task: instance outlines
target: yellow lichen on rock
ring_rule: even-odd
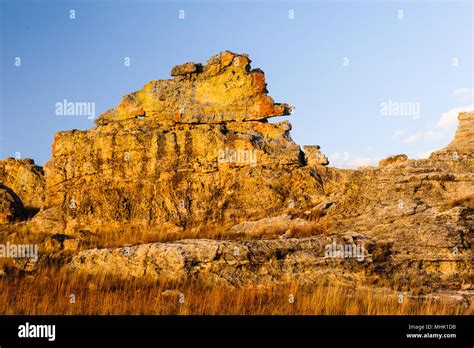
[[[123,97],[121,102],[116,109],[112,109],[101,115],[97,121],[98,125],[141,117],[153,118],[156,123],[164,125],[173,125],[177,123],[218,123],[230,121],[263,120],[269,117],[289,115],[291,111],[291,106],[284,104],[275,104],[272,98],[267,95],[264,73],[260,69],[250,70],[250,60],[245,56],[226,51],[211,58],[205,66],[193,63],[186,63],[173,68],[171,74],[175,78],[167,80],[151,81],[145,85],[143,89]]]

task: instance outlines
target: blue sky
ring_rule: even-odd
[[[85,116],[56,116],[55,104],[61,100],[94,102],[97,115],[118,104],[122,96],[139,89],[150,80],[169,78],[171,66],[189,61],[204,62],[211,56],[223,50],[249,54],[254,68],[265,70],[269,93],[277,102],[287,102],[297,107],[289,119],[293,126],[292,137],[299,145],[318,144],[336,166],[347,167],[370,164],[390,154],[405,153],[412,157],[419,157],[448,144],[455,131],[457,111],[472,108],[473,98],[473,1],[467,1],[224,1],[35,1],[1,0],[1,86],[0,157],[14,156],[31,157],[42,165],[50,158],[54,132],[62,130],[91,128],[94,122]],[[130,57],[130,66],[123,65],[126,57]],[[75,10],[75,19],[70,19],[70,10]],[[180,10],[184,10],[184,19],[179,19]],[[17,57],[21,59],[21,65],[16,67]]]

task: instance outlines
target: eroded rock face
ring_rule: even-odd
[[[178,281],[196,279],[214,286],[241,286],[246,284],[267,285],[277,282],[300,281],[304,283],[324,282],[328,277],[339,278],[339,282],[352,281],[357,272],[376,272],[376,267],[384,260],[372,258],[372,253],[380,247],[373,241],[363,235],[345,236],[320,236],[311,238],[237,241],[197,240],[185,240],[169,243],[154,243],[115,249],[87,250],[74,256],[69,266],[71,270],[92,274],[108,274],[123,278],[131,277]],[[332,257],[327,250],[333,244],[349,243],[365,247],[359,258]],[[355,274],[349,274],[350,269]]]
[[[32,159],[20,159],[8,158],[4,160],[0,160],[0,183],[14,191],[21,200],[25,207],[29,207],[38,209],[41,208],[45,194],[45,183],[44,174],[42,168],[36,165]]]
[[[8,223],[13,222],[19,218],[20,218],[23,211],[23,205],[20,199],[13,191],[7,187],[0,185],[0,225]]]
[[[123,97],[122,102],[114,109],[109,110],[98,119],[97,124],[101,125],[116,121],[141,117],[149,118],[154,122],[170,126],[181,123],[220,123],[230,121],[264,120],[269,117],[285,115],[289,115],[291,110],[290,106],[286,104],[275,104],[272,98],[267,95],[264,73],[258,69],[250,70],[250,60],[247,56],[225,51],[211,58],[206,65],[191,63],[175,66],[170,73],[175,79],[151,81],[141,90]]]
[[[207,65],[189,63],[173,68],[174,79],[148,82],[142,90],[126,96],[118,106],[99,117],[96,128],[86,131],[73,130],[56,134],[53,146],[53,157],[45,166],[47,189],[45,208],[35,220],[39,229],[70,233],[81,228],[100,232],[124,224],[140,225],[147,229],[166,222],[184,227],[205,223],[220,225],[237,222],[242,219],[261,218],[288,207],[290,203],[298,207],[310,205],[317,201],[323,190],[318,174],[313,168],[306,167],[302,151],[292,140],[289,134],[291,127],[288,122],[268,123],[266,118],[289,114],[291,107],[286,104],[275,104],[267,94],[263,71],[250,69],[250,60],[244,55],[223,52],[209,60]]]
[[[304,150],[306,162],[308,166],[319,166],[317,165],[325,166],[329,164],[329,160],[328,159],[320,150],[320,146],[316,145],[306,145],[305,147],[304,145]]]
[[[461,112],[458,117],[459,122],[457,131],[453,140],[443,151],[455,151],[462,155],[472,155],[474,152],[474,112],[472,111],[470,112]]]
[[[462,199],[474,195],[474,178],[472,173],[453,173],[441,167],[435,167],[428,161],[411,161],[405,164],[355,172],[339,193],[333,197],[336,203],[329,209],[326,217],[336,225],[336,230],[343,231],[349,228],[382,240],[392,240],[395,253],[401,258],[413,263],[417,262],[450,268],[452,273],[461,272],[456,265],[456,261],[466,261],[472,258],[472,248],[474,225],[474,214],[472,206],[463,204]],[[370,184],[370,190],[366,189]]]
[[[45,194],[45,185],[44,174],[42,168],[35,165],[34,161],[30,159],[20,159],[8,158],[4,160],[0,160],[0,224],[15,222],[32,216],[39,211],[42,205]]]
[[[469,112],[461,112],[458,117],[459,122],[457,130],[454,138],[449,145],[439,151],[433,152],[429,158],[431,162],[445,167],[454,172],[459,172],[472,173],[474,165],[474,111]]]
[[[47,192],[43,210],[34,220],[37,228],[53,233],[69,234],[81,229],[102,233],[128,225],[149,229],[164,225],[183,229],[204,223],[221,227],[229,226],[229,231],[253,237],[266,227],[283,231],[294,224],[306,226],[305,213],[320,212],[318,223],[329,228],[318,236],[297,239],[286,236],[269,240],[229,241],[201,240],[185,240],[169,243],[157,243],[114,249],[94,249],[81,252],[73,258],[70,268],[83,272],[113,274],[118,276],[181,279],[194,277],[213,284],[237,285],[292,280],[315,282],[334,273],[335,278],[360,283],[367,279],[387,281],[393,288],[410,287],[414,284],[443,289],[471,289],[474,213],[473,112],[460,114],[458,131],[452,143],[424,160],[410,160],[404,155],[392,156],[381,162],[379,167],[351,171],[327,167],[327,159],[316,146],[305,146],[305,153],[291,140],[289,122],[268,123],[266,118],[290,113],[287,104],[275,104],[267,94],[262,71],[250,69],[250,61],[246,56],[223,52],[209,60],[207,65],[188,63],[174,67],[171,80],[149,82],[142,90],[126,96],[118,106],[102,115],[93,130],[58,132],[53,145],[53,157],[45,167]],[[324,254],[325,246],[334,242],[345,245],[363,242],[368,254],[363,262],[352,260],[329,260]],[[301,214],[295,219],[285,213],[289,208]]]
[[[330,193],[335,203],[328,210],[324,218],[333,223],[337,232],[350,229],[380,240],[392,241],[392,259],[395,264],[403,265],[407,269],[414,268],[428,272],[431,276],[430,282],[459,287],[463,284],[471,284],[472,261],[473,257],[472,247],[474,240],[474,170],[473,153],[467,151],[472,145],[472,137],[468,136],[472,123],[466,120],[473,118],[474,113],[459,114],[460,123],[454,141],[446,148],[432,154],[430,158],[425,160],[410,160],[403,156],[393,156],[382,162],[380,167],[349,171],[342,182],[330,172],[323,176],[323,183],[338,188]]]
[[[390,156],[380,161],[379,162],[379,166],[382,167],[393,164],[397,164],[408,160],[408,156],[404,154],[399,154],[401,155],[396,155]]]

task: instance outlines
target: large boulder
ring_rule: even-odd
[[[198,280],[211,285],[236,286],[252,284],[269,285],[279,282],[298,281],[304,283],[324,283],[328,277],[343,283],[360,281],[364,272],[375,272],[377,267],[383,260],[373,258],[371,253],[377,250],[377,243],[362,235],[354,236],[355,240],[346,236],[321,236],[310,237],[312,238],[235,241],[203,240],[183,240],[174,242],[145,244],[114,249],[92,249],[80,252],[72,258],[68,268],[72,271],[96,275],[112,275],[122,279],[139,278],[166,281],[180,281]],[[329,255],[328,250],[334,245],[342,245],[349,242],[354,248],[354,253],[343,255]],[[356,255],[355,251],[358,246],[360,252]]]
[[[173,79],[165,80],[151,81],[145,85],[143,89],[125,96],[117,107],[108,111],[97,120],[97,124],[102,124],[140,117],[148,118],[157,123],[171,125],[179,123],[219,123],[229,121],[263,120],[269,117],[285,115],[289,115],[292,107],[286,104],[275,104],[272,98],[267,95],[264,73],[258,69],[250,70],[250,60],[247,56],[225,51],[209,59],[207,65],[191,63],[175,66],[171,72]]]

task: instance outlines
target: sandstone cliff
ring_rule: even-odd
[[[250,68],[250,61],[247,56],[224,52],[210,59],[206,65],[188,63],[172,68],[173,79],[148,82],[143,89],[124,97],[118,106],[99,117],[96,127],[87,131],[67,131],[56,134],[53,146],[53,157],[45,166],[47,191],[44,210],[36,220],[39,229],[74,232],[84,228],[106,234],[106,230],[128,224],[149,228],[165,222],[182,228],[208,223],[219,225],[263,217],[293,205],[309,206],[317,201],[322,193],[322,186],[314,166],[306,166],[303,152],[292,140],[289,134],[291,126],[288,122],[268,123],[267,118],[289,114],[291,107],[286,104],[277,104],[268,96],[263,71]]]
[[[441,293],[447,290],[456,291],[458,302],[467,305],[472,301],[472,247],[474,232],[474,215],[473,198],[474,192],[473,153],[458,151],[464,155],[446,157],[447,150],[452,149],[451,145],[439,153],[444,153],[442,160],[436,152],[428,160],[411,160],[402,154],[382,161],[383,166],[352,171],[317,166],[323,192],[320,196],[321,203],[302,213],[300,218],[283,215],[238,224],[228,231],[239,231],[251,236],[257,228],[275,230],[275,226],[283,226],[282,235],[276,240],[231,241],[185,240],[179,242],[150,244],[114,249],[90,250],[79,253],[71,262],[70,269],[93,274],[103,272],[120,277],[146,277],[154,279],[199,279],[204,282],[234,286],[249,284],[265,284],[295,280],[305,283],[323,283],[327,281],[355,286],[372,285],[387,286],[408,293]],[[284,231],[292,224],[307,226],[306,216],[311,216],[313,210],[318,211],[320,221],[331,227],[326,233],[309,238],[286,238]],[[327,258],[327,246],[335,243],[342,245],[363,245],[366,255],[360,260],[353,258]],[[474,119],[474,112],[459,115],[461,121],[455,139],[463,139],[459,134],[465,134],[472,130],[472,123],[465,121]],[[470,146],[470,137],[456,142],[456,151]]]

